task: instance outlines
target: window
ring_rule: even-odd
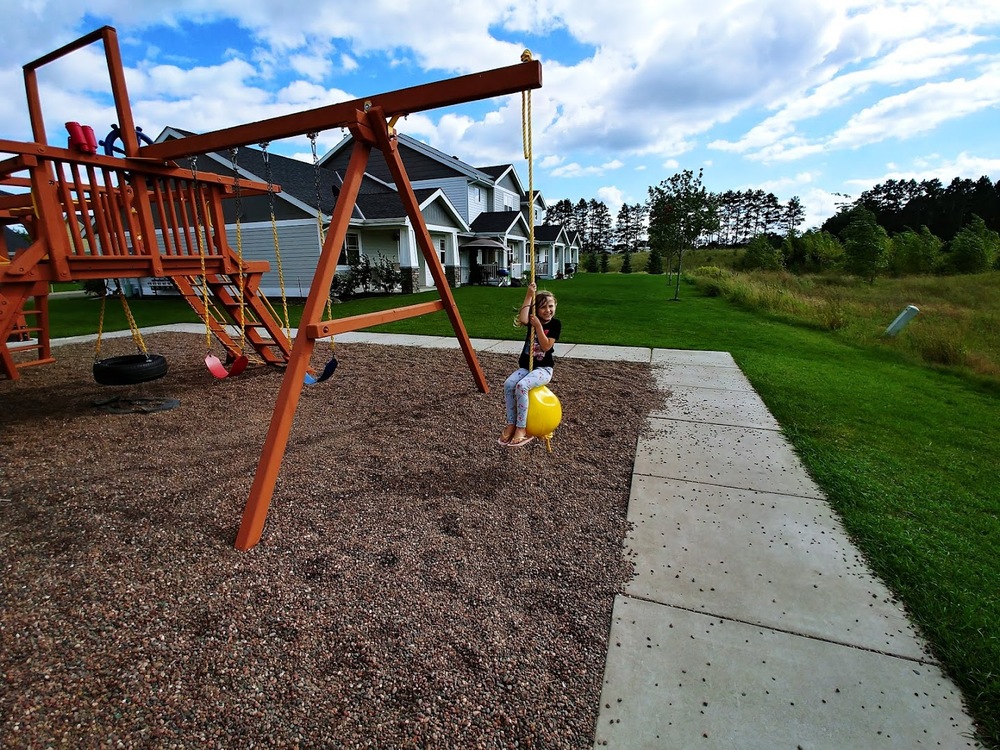
[[[440,261],[443,266],[446,262],[446,258],[445,239],[440,237],[439,242],[439,249]]]
[[[339,260],[337,265],[352,265],[360,261],[360,246],[359,235],[355,233],[348,233],[345,238],[344,246]]]

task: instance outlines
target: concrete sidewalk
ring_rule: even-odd
[[[976,748],[974,729],[957,688],[942,672],[886,587],[872,575],[821,493],[781,434],[781,429],[728,353],[556,344],[559,357],[651,363],[658,386],[668,395],[662,410],[652,414],[636,448],[628,515],[632,525],[623,552],[635,563],[635,576],[615,602],[594,747],[666,750],[696,748],[711,750],[867,750],[871,748]],[[361,332],[338,334],[337,342],[458,348],[455,338]],[[517,354],[522,342],[472,339],[477,352]],[[165,331],[201,333],[201,325],[143,328],[144,334]]]
[[[804,749],[865,750],[872,748],[976,748],[973,726],[957,688],[942,672],[888,590],[870,572],[820,492],[779,431],[779,426],[729,355],[719,352],[652,350],[650,359],[659,388],[670,394],[662,411],[652,414],[637,447],[629,505],[630,530],[625,552],[635,563],[636,575],[615,602],[595,746],[618,748]]]

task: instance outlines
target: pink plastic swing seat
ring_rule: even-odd
[[[234,360],[228,370],[216,355],[208,354],[205,359],[205,365],[213,376],[218,379],[237,376],[245,370],[248,364],[248,359],[245,355],[241,355]]]

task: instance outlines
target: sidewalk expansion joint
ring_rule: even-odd
[[[664,421],[672,421],[707,425],[712,426],[730,427],[742,429],[765,431],[783,433],[780,427],[749,426],[744,424],[737,424],[732,422],[710,421],[704,419],[694,418],[687,418],[675,416],[660,416],[655,414],[650,417]]]
[[[664,479],[687,483],[740,491],[744,492],[765,493],[769,495],[813,501],[829,502],[825,495],[815,496],[797,494],[768,489],[769,490],[762,490],[749,487],[723,484],[691,479],[677,476],[668,476],[638,472],[633,472],[633,477],[639,476],[655,480],[663,480]]]
[[[713,612],[672,604],[665,603],[651,598],[627,593],[618,594],[630,600],[643,602],[665,608],[674,609],[758,628],[772,632],[784,634],[852,649],[858,651],[877,654],[918,664],[933,666],[940,666],[939,662],[930,654],[923,658],[912,657],[874,648],[867,648],[853,643],[849,643],[830,638],[824,638],[788,629],[780,628],[745,619],[722,615]]]

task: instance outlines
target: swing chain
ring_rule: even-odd
[[[271,226],[282,305],[284,330],[287,340],[292,341],[290,321],[279,238],[278,227],[275,209],[275,194],[272,170],[268,151],[269,141],[262,141],[260,145],[265,171]]]
[[[122,289],[119,280],[115,278],[115,295],[120,301],[134,342],[139,352],[143,354],[148,360],[150,356],[143,337]],[[98,331],[95,340],[95,362],[100,360],[103,331],[105,321],[107,289],[101,297]]]
[[[190,162],[194,191],[194,204],[192,208],[195,233],[199,254],[201,277],[201,290],[204,313],[206,349],[210,353],[212,348],[209,303],[209,293],[207,275],[206,253],[203,238],[198,205],[200,201],[200,187],[197,167],[198,155],[191,155]]]
[[[245,351],[246,345],[245,281],[245,274],[242,239],[242,190],[238,164],[238,147],[231,147],[230,152],[230,158],[232,166],[234,181],[235,212],[236,212],[235,226],[238,264],[240,269],[237,283],[239,294],[239,316],[241,352]]]
[[[310,132],[308,136],[310,143],[314,176],[314,184],[316,207],[316,213],[319,236],[321,247],[325,244],[325,234],[322,215],[322,203],[320,179],[320,170],[317,146],[318,132]],[[331,296],[328,294],[326,302],[326,319],[332,319],[332,303]],[[331,354],[335,349],[335,337],[331,334],[330,341]]]

